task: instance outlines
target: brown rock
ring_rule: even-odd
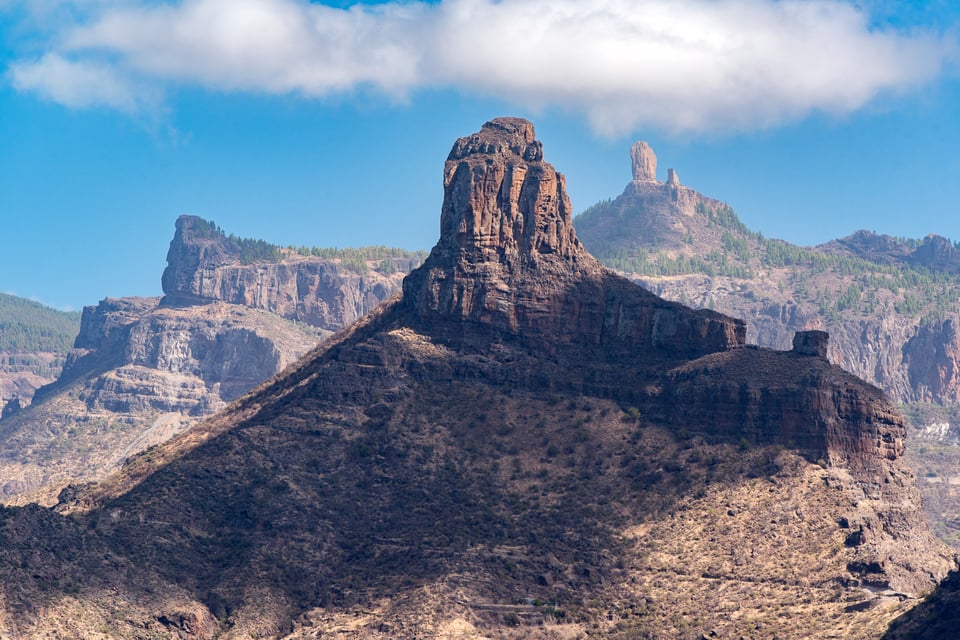
[[[796,332],[793,339],[793,351],[798,354],[805,355],[818,356],[823,358],[827,357],[829,339],[829,335],[826,331],[814,330]]]
[[[385,305],[217,416],[131,462],[109,485],[64,494],[89,513],[56,520],[49,510],[0,510],[0,585],[11,585],[8,608],[50,602],[30,631],[39,636],[64,613],[59,590],[73,585],[76,607],[127,608],[124,598],[181,593],[228,617],[233,635],[283,636],[306,612],[318,612],[300,638],[347,632],[370,638],[438,636],[447,622],[469,618],[486,637],[505,636],[503,624],[521,624],[534,605],[517,605],[518,593],[562,604],[604,637],[691,637],[707,628],[725,636],[825,637],[867,584],[917,593],[950,568],[949,553],[933,541],[922,520],[914,478],[902,467],[903,422],[882,393],[821,358],[744,346],[742,322],[668,303],[601,268],[582,248],[572,230],[562,178],[543,159],[529,122],[501,118],[456,143],[445,168],[442,235],[426,263],[405,279],[404,298]],[[840,519],[865,532],[857,545],[845,546]],[[697,611],[699,630],[693,632],[683,612]],[[116,623],[125,634],[138,623],[134,617]],[[895,614],[878,607],[871,625]],[[186,611],[181,605],[164,604],[156,611]],[[642,601],[642,615],[626,614]],[[730,617],[732,596],[740,614]],[[800,589],[806,605],[795,609]]]
[[[680,182],[676,170],[672,168],[668,168],[668,175],[666,183],[667,185],[676,187],[680,186]]]
[[[486,123],[479,133],[457,140],[445,164],[440,239],[423,265],[404,279],[404,300],[422,320],[431,323],[431,330],[452,338],[463,335],[464,320],[544,344],[584,343],[637,352],[662,349],[691,356],[725,349],[744,344],[744,322],[666,302],[606,271],[581,245],[572,226],[571,209],[563,176],[542,159],[542,149],[529,122],[513,118],[502,118]]]
[[[631,147],[631,154],[633,178],[634,181],[656,182],[657,159],[655,153],[646,141],[638,141]]]

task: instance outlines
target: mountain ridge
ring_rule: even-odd
[[[163,277],[164,298],[107,298],[84,309],[78,334],[57,379],[37,390],[34,404],[0,421],[0,500],[8,504],[35,501],[56,505],[58,492],[67,485],[94,481],[119,466],[127,457],[176,435],[294,362],[334,329],[349,323],[398,289],[402,275],[417,259],[415,254],[384,248],[330,251],[307,250],[308,255],[261,241],[230,237],[213,223],[196,216],[181,216],[177,221]],[[341,257],[325,258],[313,253],[331,253]]]

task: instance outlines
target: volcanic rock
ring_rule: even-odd
[[[564,177],[542,159],[542,150],[528,121],[502,118],[486,124],[478,135],[458,140],[446,161],[440,239],[427,260],[404,280],[404,302],[437,333],[466,336],[465,329],[479,326],[520,337],[523,341],[555,346],[572,341],[638,353],[667,348],[691,357],[744,344],[744,323],[709,312],[697,312],[663,301],[611,274],[583,249],[574,232]]]
[[[827,358],[829,339],[829,335],[826,331],[813,330],[809,330],[796,333],[793,340],[793,352],[803,355],[809,355]]]

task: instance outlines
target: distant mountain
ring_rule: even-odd
[[[135,453],[170,438],[287,367],[333,331],[351,323],[399,290],[401,279],[422,257],[415,253],[381,247],[336,250],[282,248],[263,241],[228,236],[213,223],[192,215],[178,218],[162,281],[164,298],[109,298],[84,309],[80,330],[58,379],[37,391],[33,406],[0,420],[0,500],[9,504],[38,500],[52,505],[63,486],[99,478]]]
[[[816,247],[800,247],[781,240],[767,238],[745,226],[729,206],[681,184],[673,168],[666,183],[655,180],[656,157],[647,144],[639,142],[631,152],[635,177],[618,198],[598,203],[576,217],[574,223],[583,242],[602,262],[661,296],[697,307],[709,308],[746,319],[748,341],[768,348],[787,348],[796,330],[823,329],[831,335],[829,359],[852,373],[883,388],[895,400],[902,403],[915,429],[911,430],[913,462],[925,472],[923,484],[930,515],[940,536],[960,546],[960,500],[952,492],[957,456],[950,444],[960,442],[960,313],[960,251],[949,240],[936,235],[910,240],[863,230]],[[921,450],[932,453],[921,461]]]
[[[445,164],[440,238],[424,263],[405,278],[402,293],[218,415],[129,461],[119,474],[99,486],[65,493],[55,512],[35,507],[0,509],[0,632],[14,636],[237,638],[316,638],[336,635],[369,638],[466,637],[531,638],[876,637],[954,565],[951,554],[925,529],[913,476],[902,462],[904,423],[880,391],[826,361],[827,335],[801,331],[790,352],[747,347],[743,322],[662,299],[601,267],[577,240],[563,176],[547,163],[529,121],[501,117],[454,144]]]
[[[72,343],[79,330],[81,314],[56,310],[36,302],[7,294],[0,293],[0,415],[5,409],[8,414],[31,402],[36,389],[50,382],[59,374]]]
[[[882,387],[898,402],[952,405],[960,400],[960,341],[956,303],[960,296],[960,250],[944,238],[932,235],[920,240],[900,239],[864,231],[817,247],[805,248],[768,238],[747,228],[727,205],[681,185],[672,169],[673,181],[633,180],[618,198],[592,206],[574,219],[580,236],[599,259],[665,297],[743,317],[747,322],[749,342],[784,349],[797,329],[822,328],[831,333],[831,359],[853,373]]]

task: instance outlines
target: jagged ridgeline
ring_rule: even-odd
[[[795,331],[813,326],[830,332],[830,358],[849,371],[881,387],[900,403],[911,424],[908,454],[920,474],[927,516],[940,538],[960,547],[960,495],[956,492],[960,414],[960,257],[957,244],[937,235],[914,240],[863,231],[814,247],[800,247],[747,229],[730,207],[680,184],[676,176],[661,183],[655,176],[656,158],[649,146],[639,143],[633,149],[635,176],[619,197],[593,205],[574,219],[580,239],[606,264],[662,296],[693,306],[714,309],[746,319],[748,340],[765,347],[787,348]],[[637,162],[654,170],[637,176]]]
[[[676,246],[670,235],[638,236],[607,233],[610,219],[622,220],[647,214],[609,199],[595,204],[576,216],[574,224],[591,250],[605,265],[622,272],[641,276],[664,277],[689,275],[722,276],[750,281],[776,269],[788,269],[786,286],[791,286],[798,299],[815,304],[824,319],[837,321],[843,311],[854,310],[872,314],[892,311],[905,314],[919,314],[923,322],[943,320],[955,307],[960,280],[954,270],[942,271],[935,265],[924,264],[919,254],[931,244],[940,240],[882,237],[902,261],[874,255],[874,260],[842,252],[832,252],[833,246],[806,248],[750,230],[728,204],[712,206],[703,201],[697,202],[694,211],[702,220],[684,226],[680,237],[684,246]],[[810,275],[831,274],[852,281],[845,287],[818,287],[810,283]],[[703,247],[703,230],[715,239],[719,233],[719,242]],[[881,290],[892,299],[885,304],[875,293]],[[860,237],[868,240],[870,232],[860,231]],[[955,252],[957,243],[949,243]]]
[[[56,509],[0,509],[0,630],[2,636],[65,636],[63,620],[73,620],[72,637],[289,638],[558,638],[873,638],[954,566],[950,550],[933,538],[923,522],[915,479],[903,460],[905,423],[881,392],[826,360],[827,334],[801,331],[788,352],[746,346],[743,320],[667,301],[601,266],[576,237],[564,177],[550,165],[529,121],[500,117],[454,143],[444,165],[440,236],[426,260],[403,280],[402,292],[280,374],[177,438],[135,457],[106,483],[63,493]],[[210,243],[180,235],[166,286],[197,297],[256,285]],[[202,278],[187,277],[186,267],[199,254]],[[263,266],[264,280],[285,275]]]
[[[315,257],[338,261],[345,268],[359,274],[366,274],[374,261],[376,270],[386,275],[398,272],[397,259],[416,265],[423,261],[427,254],[425,250],[409,250],[381,245],[375,245],[352,248],[323,247],[300,245],[281,246],[259,239],[241,237],[232,233],[228,235],[213,221],[197,218],[193,222],[193,232],[198,239],[221,239],[231,244],[238,253],[241,264],[248,265],[258,262],[280,262],[286,257],[292,254],[308,257]]]

